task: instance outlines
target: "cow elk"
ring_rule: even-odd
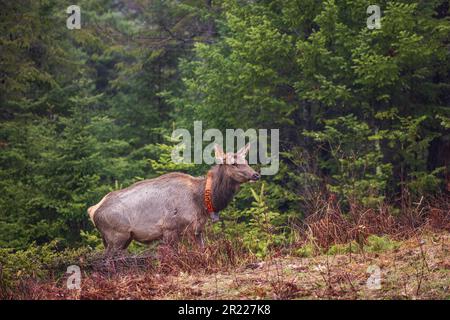
[[[175,244],[186,234],[194,236],[198,244],[203,247],[203,233],[206,222],[211,218],[214,220],[218,218],[218,212],[224,209],[230,202],[243,183],[260,179],[260,175],[249,166],[245,158],[249,150],[250,145],[248,144],[236,153],[224,153],[220,147],[215,144],[215,152],[216,164],[208,172],[206,177],[195,177],[182,173],[169,173],[156,178],[138,182],[124,189],[110,192],[97,204],[88,209],[89,216],[101,234],[106,250],[106,257],[125,251],[132,240],[147,244],[153,241],[161,239],[166,243]]]

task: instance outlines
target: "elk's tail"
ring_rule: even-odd
[[[108,195],[104,196],[101,201],[95,205],[90,207],[89,207],[87,211],[93,224],[95,225],[94,217],[96,212],[98,209],[103,203],[106,199]]]

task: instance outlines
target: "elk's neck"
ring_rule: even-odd
[[[231,201],[236,193],[239,189],[240,185],[239,183],[232,179],[226,174],[226,170],[223,165],[215,165],[210,171],[212,174],[212,202],[214,209],[218,212],[226,208],[226,207]]]

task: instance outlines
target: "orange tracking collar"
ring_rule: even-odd
[[[206,179],[206,183],[204,197],[204,203],[207,209],[207,211],[210,215],[214,215],[215,214],[215,210],[212,203],[212,176],[213,176],[212,172],[208,172],[207,175]]]

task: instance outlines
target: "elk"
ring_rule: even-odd
[[[195,177],[182,173],[168,173],[157,178],[140,181],[124,189],[110,192],[97,204],[88,208],[88,213],[92,221],[101,234],[106,249],[104,255],[109,256],[125,251],[132,240],[147,244],[158,239],[172,245],[176,244],[184,234],[189,234],[194,237],[199,246],[204,247],[202,232],[208,219],[217,220],[219,211],[223,210],[230,202],[242,183],[258,181],[261,175],[251,168],[245,159],[250,147],[249,143],[236,153],[226,153],[216,144],[214,148],[216,163],[208,172],[206,177]]]

